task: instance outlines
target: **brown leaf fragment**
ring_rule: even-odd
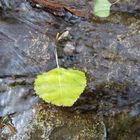
[[[33,3],[38,4],[45,8],[46,10],[55,15],[57,15],[57,11],[59,16],[60,12],[62,14],[64,11],[64,9],[68,10],[70,12],[74,15],[81,17],[88,17],[88,13],[77,10],[62,2],[56,2],[48,0],[32,0]]]
[[[16,131],[15,127],[10,124],[8,124],[4,127],[7,127],[12,135],[16,134],[17,130]]]
[[[5,125],[4,124],[0,124],[0,129],[2,129]]]

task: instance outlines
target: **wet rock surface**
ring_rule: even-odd
[[[43,69],[46,70],[52,65],[52,68],[54,63],[52,63],[54,57],[53,49],[54,47],[53,43],[48,40],[50,39],[43,34],[33,28],[31,28],[31,26],[19,21],[13,17],[13,19],[8,17],[3,17],[3,15],[1,16],[0,25],[0,38],[1,36],[0,45],[1,43],[0,50],[0,57],[1,61],[0,66],[1,67],[0,72],[0,76],[9,75],[20,75],[35,74],[41,72]],[[49,62],[51,63],[48,67]],[[38,53],[38,55],[35,54]]]
[[[51,105],[43,105],[43,106],[39,104],[38,106],[37,104],[37,119],[39,122],[43,122],[48,128],[49,126],[48,130],[50,130],[51,134],[47,137],[51,140],[55,140],[59,139],[66,140],[71,140],[84,139],[88,140],[93,139],[102,139],[105,137],[106,133],[106,129],[102,120],[99,120],[90,114],[80,114],[77,112],[72,112],[67,108],[59,108]],[[53,125],[52,123],[53,121]]]
[[[56,17],[40,9],[32,8],[29,2],[24,0],[19,2],[15,0],[1,0],[0,3],[1,10],[0,23],[0,110],[1,122],[6,114],[16,113],[12,118],[13,126],[16,128],[17,132],[14,136],[11,136],[10,130],[5,127],[0,130],[0,139],[19,140],[52,139],[54,140],[60,138],[66,140],[91,139],[106,139],[106,134],[107,130],[109,139],[123,140],[130,139],[136,140],[140,138],[139,133],[140,123],[139,125],[140,103],[140,30],[140,18],[139,13],[140,5],[139,1],[134,1],[128,2],[124,1],[112,6],[112,11],[110,16],[105,19],[100,19],[96,17],[85,19],[77,17],[71,20],[68,18]],[[56,67],[54,52],[56,46],[58,50],[59,62],[61,67],[78,69],[85,71],[88,79],[88,84],[85,91],[74,105],[72,108],[58,108],[51,105],[45,104],[34,94],[33,85],[34,79],[37,74],[44,72]],[[91,6],[89,1],[68,1],[69,4],[76,7],[82,7],[86,11]],[[55,38],[57,33],[69,30],[69,37],[55,45]]]

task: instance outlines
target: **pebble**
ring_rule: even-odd
[[[75,47],[72,43],[68,42],[65,46],[64,49],[64,53],[67,55],[72,55],[74,53],[75,49]]]

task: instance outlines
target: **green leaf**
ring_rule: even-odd
[[[83,91],[86,85],[86,80],[85,73],[77,70],[67,70],[63,68],[55,68],[55,69],[37,76],[36,80],[35,78],[34,88],[37,95],[47,102],[50,103],[54,104],[58,106],[72,106],[77,99],[78,99],[80,95]]]
[[[110,12],[111,3],[107,0],[94,0],[94,15],[101,17],[105,17],[109,16]]]

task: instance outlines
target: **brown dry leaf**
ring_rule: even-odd
[[[86,17],[89,15],[86,13],[81,11],[75,10],[77,9],[72,8],[66,4],[62,2],[57,2],[46,0],[32,0],[33,3],[39,4],[45,8],[50,10],[48,11],[54,14],[54,12],[56,16],[57,14],[57,10],[58,12],[58,16],[59,14],[59,13],[64,11],[64,9],[68,10],[68,11],[77,16],[82,17]]]
[[[66,31],[62,33],[57,33],[56,38],[57,43],[58,42],[62,40],[67,38],[69,34],[69,31]]]

